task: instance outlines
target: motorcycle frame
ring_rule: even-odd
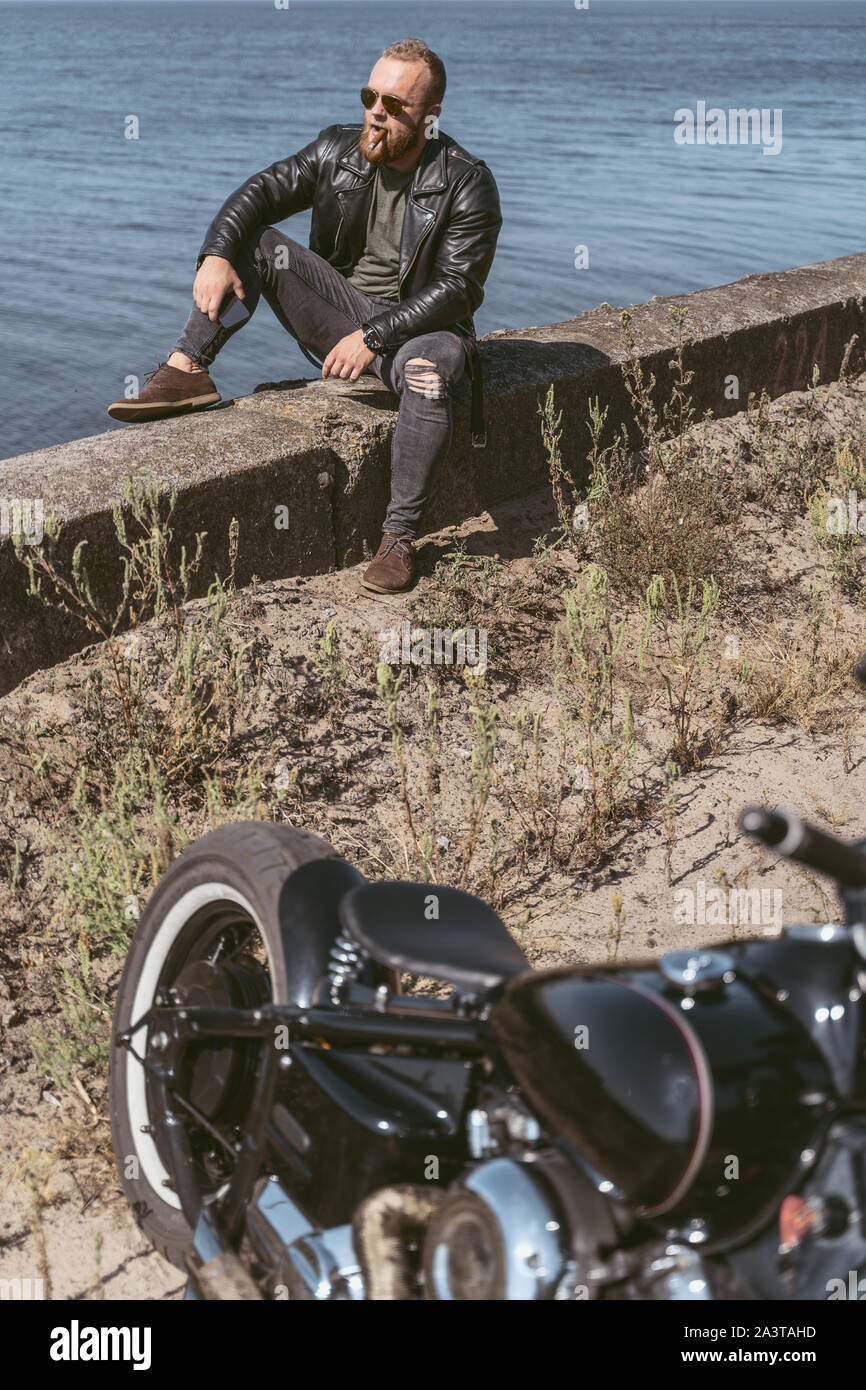
[[[456,1015],[462,1001],[447,1000],[447,1010],[432,1001],[397,995],[374,1006],[336,1006],[262,1005],[253,1009],[155,1005],[116,1039],[117,1046],[125,1047],[154,1078],[180,1204],[187,1222],[195,1229],[203,1206],[194,1177],[194,1161],[182,1118],[172,1100],[171,1089],[184,1047],[195,1040],[236,1038],[264,1044],[242,1142],[235,1147],[236,1162],[225,1193],[207,1208],[212,1222],[228,1245],[234,1248],[242,1237],[246,1205],[261,1169],[267,1143],[267,1128],[273,1108],[282,1059],[290,1054],[274,1047],[274,1027],[287,1026],[292,1046],[305,1042],[358,1048],[362,1054],[373,1044],[407,1045],[434,1054],[457,1053],[462,1061],[500,1055],[492,1030],[483,1018],[462,1018]],[[149,1037],[160,1031],[167,1040],[160,1063],[139,1055],[133,1046],[134,1035],[145,1026]]]

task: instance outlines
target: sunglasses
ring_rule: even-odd
[[[382,95],[381,98],[383,106],[386,112],[393,117],[400,117],[409,104],[392,95]],[[369,87],[364,87],[361,91],[361,101],[364,108],[370,110],[375,104],[380,94]]]

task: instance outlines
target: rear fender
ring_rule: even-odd
[[[279,916],[287,979],[287,1002],[306,1008],[315,1002],[319,984],[328,975],[329,953],[340,928],[337,910],[341,898],[350,890],[363,884],[365,880],[358,870],[339,858],[324,858],[301,865],[286,881],[282,888]]]

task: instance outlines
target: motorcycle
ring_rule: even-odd
[[[121,980],[113,1025],[110,1090],[113,1141],[121,1182],[137,1220],[156,1248],[187,1273],[188,1299],[418,1300],[825,1299],[866,1271],[866,1071],[862,995],[866,982],[866,844],[847,845],[786,811],[750,808],[739,823],[757,841],[836,880],[845,922],[790,927],[773,939],[736,939],[629,964],[534,971],[497,914],[480,899],[449,886],[399,881],[368,883],[322,839],[290,826],[257,822],[219,828],[183,852],[161,880],[138,924]],[[438,982],[437,994],[401,993],[406,973]]]

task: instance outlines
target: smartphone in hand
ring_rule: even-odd
[[[229,328],[244,322],[251,316],[243,300],[240,299],[231,291],[225,300],[227,307],[218,314],[219,323],[224,327]]]

